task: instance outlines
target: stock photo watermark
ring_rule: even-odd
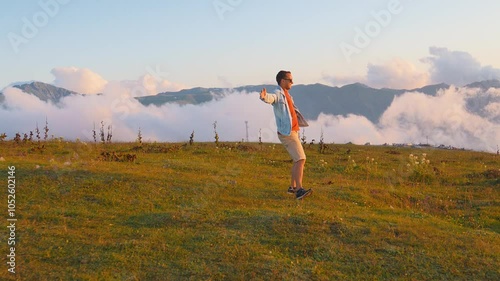
[[[362,50],[368,47],[374,39],[380,35],[384,28],[387,28],[391,23],[395,15],[399,15],[403,11],[403,7],[399,0],[390,0],[385,9],[370,12],[371,18],[368,22],[366,22],[362,28],[356,26],[354,29],[354,36],[351,43],[341,42],[339,46],[346,60],[350,63],[353,55],[360,54]]]
[[[213,2],[213,6],[220,20],[224,20],[225,18],[225,14],[228,12],[233,12],[237,6],[238,7],[244,1],[242,0],[216,0],[214,1]]]
[[[8,214],[7,223],[8,232],[9,232],[7,240],[8,250],[7,258],[8,272],[12,274],[16,274],[16,225],[17,221],[16,212],[16,166],[9,166],[7,173],[7,210]]]
[[[48,25],[50,20],[59,14],[60,10],[63,5],[67,5],[71,0],[40,0],[38,3],[39,9],[29,17],[21,17],[22,25],[19,33],[13,32],[9,32],[7,36],[13,50],[16,54],[20,52],[21,45],[29,43],[29,41],[37,36],[40,30]]]

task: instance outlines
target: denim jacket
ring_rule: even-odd
[[[278,133],[288,136],[291,134],[292,124],[292,119],[286,97],[282,88],[276,89],[275,94],[266,93],[265,98],[261,100],[267,103],[273,105],[276,122]],[[292,102],[294,105],[294,109],[297,115],[298,122],[300,127],[307,127],[308,124],[293,102],[293,97]]]

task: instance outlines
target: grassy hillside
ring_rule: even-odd
[[[0,277],[21,280],[500,280],[500,157],[494,154],[466,151],[345,145],[329,145],[324,153],[319,153],[317,145],[306,145],[307,160],[303,185],[314,189],[313,195],[301,201],[286,193],[291,165],[285,150],[278,144],[221,143],[217,149],[213,143],[178,144],[148,143],[99,144],[54,140],[40,143],[0,142],[0,170],[6,183],[10,166],[15,166],[16,190],[16,275],[7,272],[8,229],[1,232],[2,265]],[[7,191],[4,191],[4,215],[7,220]]]

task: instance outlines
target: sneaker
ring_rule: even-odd
[[[311,193],[312,195],[312,189],[305,190],[304,188],[300,188],[300,189],[296,191],[296,199],[299,200],[304,198],[310,195]]]
[[[287,191],[288,194],[295,194],[297,190],[298,189],[292,188],[294,187],[289,187]]]

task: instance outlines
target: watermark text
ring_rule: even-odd
[[[16,54],[19,53],[21,45],[26,44],[38,34],[40,29],[41,29],[48,25],[50,19],[55,17],[59,13],[61,5],[65,5],[71,1],[69,0],[41,0],[37,3],[41,9],[34,13],[30,18],[24,17],[21,19],[22,25],[20,33],[13,32],[9,32],[7,35],[12,48]]]
[[[353,55],[360,54],[362,50],[368,47],[374,38],[380,35],[383,29],[384,28],[388,27],[392,20],[394,15],[398,15],[404,10],[399,0],[392,0],[388,2],[386,9],[378,11],[371,11],[371,20],[367,22],[363,28],[357,27],[354,28],[354,37],[352,43],[341,42],[339,46],[346,60],[350,63]]]
[[[228,12],[233,12],[237,6],[238,6],[244,1],[242,0],[216,0],[214,1],[213,2],[213,6],[220,20],[224,20],[225,16],[224,15]]]
[[[7,174],[7,198],[8,210],[7,226],[9,233],[7,241],[8,247],[7,262],[8,268],[8,272],[15,274],[16,272],[16,224],[17,220],[16,215],[16,170],[15,166],[9,166]]]

